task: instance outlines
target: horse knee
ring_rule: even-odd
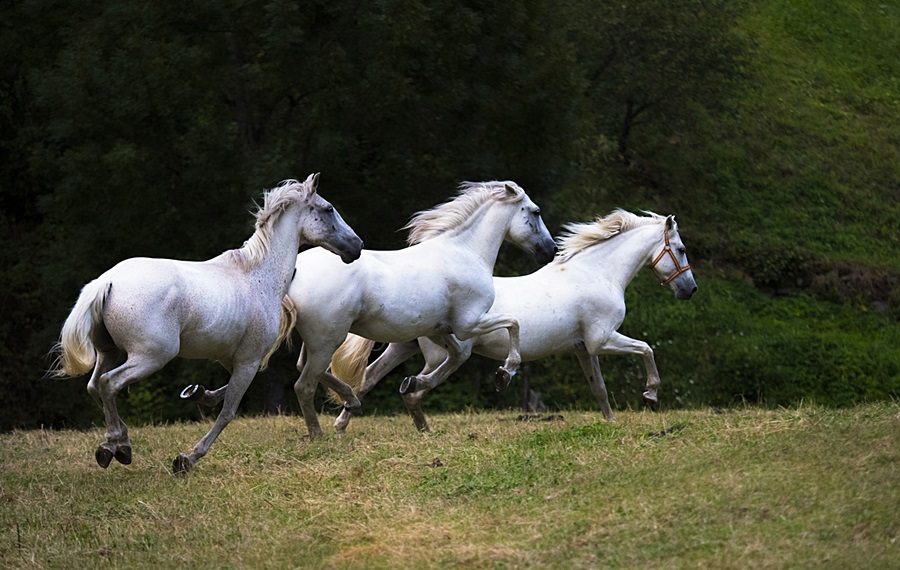
[[[314,398],[317,386],[316,382],[308,383],[310,382],[304,382],[302,378],[296,381],[294,385],[294,391],[298,399],[302,402]]]

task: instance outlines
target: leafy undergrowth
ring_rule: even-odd
[[[198,440],[210,426],[200,423],[134,428],[135,463],[101,470],[92,459],[101,431],[19,431],[0,436],[0,566],[16,568],[176,567],[189,568],[320,568],[471,567],[486,568],[835,567],[887,567],[897,562],[900,497],[900,403],[879,403],[838,410],[816,407],[619,413],[616,423],[603,423],[597,413],[565,412],[553,421],[517,421],[517,412],[447,414],[430,417],[435,433],[418,435],[407,416],[356,418],[343,440],[331,435],[310,443],[300,418],[283,416],[237,419],[189,476],[173,476],[169,470],[172,457]]]

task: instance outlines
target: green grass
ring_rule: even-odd
[[[435,434],[417,435],[406,416],[356,418],[344,439],[331,436],[310,443],[298,417],[238,418],[191,474],[177,478],[169,473],[171,459],[202,436],[209,424],[199,423],[134,428],[135,463],[101,470],[92,459],[101,431],[19,431],[0,436],[0,568],[174,567],[199,568],[394,568],[398,567],[557,568],[728,568],[767,567],[884,568],[894,566],[900,551],[900,403],[880,403],[839,410],[820,408],[673,411],[664,413],[620,412],[616,424],[601,423],[598,412],[566,412],[562,422],[516,422],[516,412],[433,415]]]
[[[742,171],[739,194],[727,197],[727,208],[740,209],[742,220],[772,235],[762,242],[796,241],[799,255],[811,255],[830,261],[854,261],[898,271],[897,261],[891,252],[900,239],[895,222],[899,213],[896,182],[900,169],[900,65],[893,55],[900,47],[897,25],[900,20],[900,8],[895,4],[862,0],[822,1],[803,0],[789,3],[769,2],[755,5],[741,24],[742,31],[756,40],[758,48],[748,69],[750,82],[738,107],[739,115],[729,129],[732,147],[742,154],[731,157]],[[752,234],[741,238],[752,248]]]

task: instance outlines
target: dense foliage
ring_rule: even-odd
[[[897,325],[900,225],[900,129],[897,6],[862,1],[732,3],[724,0],[636,0],[625,3],[422,0],[188,3],[175,7],[153,2],[73,4],[56,0],[18,0],[0,5],[0,297],[0,427],[100,420],[80,381],[40,380],[62,322],[82,285],[122,259],[140,255],[202,260],[239,245],[250,235],[252,200],[282,179],[322,171],[321,190],[372,248],[402,247],[400,228],[411,214],[446,199],[460,180],[515,179],[542,205],[551,231],[617,207],[677,214],[701,290],[691,303],[677,303],[646,274],[633,283],[623,333],[650,341],[657,351],[666,406],[724,404],[744,400],[776,405],[809,398],[833,406],[900,394],[900,336]],[[126,422],[194,417],[199,411],[176,400],[184,383],[222,384],[226,375],[215,364],[177,361],[121,398]],[[430,409],[517,404],[521,393],[492,394],[488,362],[475,358],[428,400]],[[528,383],[552,406],[594,406],[574,357],[562,356],[527,366]],[[250,390],[244,407],[253,411],[291,408],[294,355],[282,350]],[[617,405],[635,405],[644,379],[640,360],[611,356],[600,361]],[[396,382],[390,378],[369,397],[368,410],[397,411]],[[498,274],[530,272],[535,264],[514,251],[502,253]]]

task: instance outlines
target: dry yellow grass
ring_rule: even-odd
[[[900,405],[884,402],[843,410],[804,407],[787,410],[621,412],[613,425],[601,423],[599,413],[565,412],[562,422],[516,422],[517,412],[434,415],[431,434],[417,434],[407,416],[356,418],[346,437],[307,441],[300,417],[238,418],[188,477],[170,474],[171,459],[206,433],[204,423],[132,428],[135,460],[131,466],[96,467],[92,453],[103,431],[21,431],[0,435],[0,567],[19,568],[171,567],[200,568],[530,568],[640,568],[891,567],[900,557]]]

